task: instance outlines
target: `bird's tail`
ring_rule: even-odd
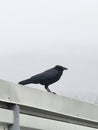
[[[25,79],[27,80],[20,81],[19,84],[23,85],[30,84],[31,83],[31,79]]]

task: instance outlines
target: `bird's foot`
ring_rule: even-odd
[[[53,92],[51,93],[55,94],[57,93]]]

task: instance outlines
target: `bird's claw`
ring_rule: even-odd
[[[51,93],[55,94],[57,93],[53,92]]]

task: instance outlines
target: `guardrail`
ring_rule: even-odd
[[[76,129],[83,130],[93,130],[98,129],[98,106],[84,102],[79,101],[77,100],[73,100],[73,99],[60,96],[50,93],[35,89],[28,87],[24,87],[24,86],[12,83],[2,80],[0,80],[0,130],[34,130],[66,130],[64,129],[72,130]]]

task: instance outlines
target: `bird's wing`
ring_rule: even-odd
[[[44,79],[51,79],[55,78],[58,74],[58,71],[54,69],[50,69],[50,70],[43,72],[42,77]]]
[[[39,81],[39,82],[43,80],[50,80],[54,78],[58,75],[58,71],[54,69],[49,69],[51,70],[48,70],[44,72],[31,77],[31,79],[37,81],[35,82]]]

